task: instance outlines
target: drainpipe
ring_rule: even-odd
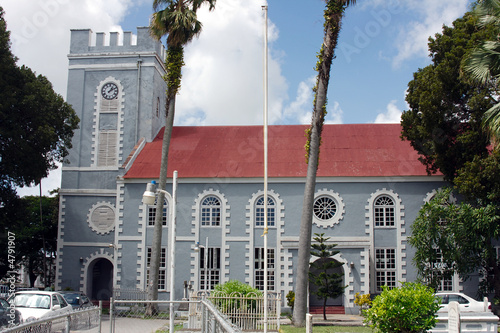
[[[137,98],[137,110],[136,114],[135,131],[135,141],[133,142],[137,143],[138,139],[139,122],[140,108],[140,96],[141,76],[142,60],[139,54],[139,57],[137,61],[137,69],[138,67],[137,76],[137,94],[136,92]]]

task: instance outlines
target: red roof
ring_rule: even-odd
[[[344,124],[340,125],[325,125],[323,130],[318,177],[384,177],[407,176],[427,176],[425,168],[418,159],[418,155],[408,142],[400,139],[401,128],[399,124]],[[263,177],[263,126],[200,126],[198,127],[174,127],[170,147],[168,167],[168,177],[172,177],[173,171],[177,169],[179,178],[200,178],[225,177],[244,178]],[[305,130],[310,126],[302,125],[268,126],[268,177],[306,177],[307,167],[305,161]],[[163,128],[153,142],[147,143],[125,175],[125,178],[155,179],[159,178],[163,132]]]

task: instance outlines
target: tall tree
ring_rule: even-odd
[[[7,28],[3,10],[0,6],[0,73],[0,137],[0,187],[26,186],[39,183],[42,178],[46,177],[49,171],[57,168],[57,162],[62,162],[67,155],[70,148],[74,130],[78,128],[79,119],[70,105],[66,103],[60,95],[55,93],[50,82],[42,75],[37,75],[27,66],[17,67],[16,62],[17,58],[10,51],[10,34]]]
[[[499,239],[500,234],[498,209],[496,205],[490,204],[478,206],[463,202],[456,204],[451,201],[451,189],[447,189],[440,192],[428,203],[423,206],[411,228],[412,234],[409,239],[409,243],[416,249],[415,255],[413,260],[421,276],[428,282],[431,287],[436,288],[443,279],[452,277],[453,273],[458,273],[462,279],[467,279],[470,274],[479,271],[483,278],[481,285],[481,291],[485,296],[492,290],[495,295],[495,299],[500,299],[500,264],[497,259],[497,254],[492,240]]]
[[[478,47],[465,59],[463,67],[465,72],[469,74],[472,80],[484,86],[488,86],[494,90],[498,90],[498,82],[500,78],[500,41],[496,38],[494,39],[485,41]],[[492,26],[496,31],[496,36],[500,35],[500,0],[481,0],[474,9],[473,13],[477,20],[478,27],[482,29],[487,29]],[[500,136],[500,104],[498,100],[498,93],[492,96],[495,100],[496,104],[489,109],[485,114],[484,123],[494,138],[497,144],[499,144]]]
[[[500,298],[500,271],[496,255],[492,249],[492,242],[500,239],[500,225],[498,221],[500,198],[500,151],[490,149],[488,134],[483,125],[484,115],[496,105],[498,94],[494,77],[485,85],[474,84],[474,73],[460,69],[470,63],[470,54],[477,52],[476,46],[497,38],[498,31],[498,20],[477,29],[476,16],[467,12],[463,18],[455,20],[452,27],[444,27],[443,32],[428,40],[432,64],[414,73],[414,78],[409,84],[407,99],[410,109],[404,112],[402,118],[402,138],[410,141],[412,146],[418,151],[429,172],[440,171],[461,195],[465,202],[455,205],[447,204],[449,193],[424,206],[414,224],[411,243],[416,249],[415,261],[420,272],[435,286],[438,281],[454,272],[459,273],[464,278],[478,268],[485,277],[484,291],[495,290],[496,296]],[[442,270],[436,272],[435,266]],[[442,263],[437,263],[438,256]]]
[[[444,26],[441,34],[436,34],[434,38],[429,38],[429,49],[432,63],[414,73],[413,80],[409,82],[406,100],[410,108],[402,114],[402,138],[409,141],[412,146],[420,155],[420,159],[430,173],[442,172],[447,180],[452,181],[457,175],[459,169],[476,156],[483,158],[488,155],[488,137],[482,126],[483,115],[495,102],[494,98],[495,90],[475,87],[469,83],[467,75],[461,72],[461,62],[474,47],[494,34],[493,29],[477,30],[473,18],[469,12],[453,22],[453,27]]]
[[[356,0],[327,0],[324,15],[325,20],[324,27],[324,39],[318,57],[316,68],[318,73],[316,84],[314,89],[315,95],[311,125],[307,132],[308,140],[306,146],[308,168],[304,192],[303,207],[301,219],[296,286],[295,284],[295,301],[292,320],[295,326],[304,326],[306,317],[309,263],[311,243],[313,206],[317,172],[319,161],[320,143],[326,112],[327,95],[331,66],[338,40],[343,16],[347,7],[356,3]]]
[[[343,294],[345,288],[342,284],[343,280],[343,275],[334,271],[336,268],[340,267],[344,264],[333,259],[333,257],[340,252],[334,249],[337,244],[326,244],[331,237],[324,237],[324,233],[319,234],[315,233],[314,242],[312,245],[311,255],[317,257],[318,259],[310,264],[310,269],[315,271],[309,271],[309,278],[312,283],[318,287],[317,291],[313,292],[318,296],[318,298],[323,300],[323,316],[324,320],[327,320],[326,313],[326,304],[328,299],[337,297]]]
[[[28,274],[30,287],[33,287],[37,277],[41,277],[46,286],[52,285],[54,277],[50,272],[55,256],[57,249],[57,234],[59,203],[59,196],[49,197],[27,196],[22,198],[14,197],[10,200],[6,202],[6,206],[0,207],[0,215],[2,218],[0,221],[1,234],[0,239],[0,248],[2,252],[0,259],[0,276],[4,276],[9,269],[6,261],[8,257],[7,253],[8,245],[8,232],[15,235],[14,249],[15,261],[18,269],[22,263]],[[44,255],[49,264],[46,270],[44,266]],[[2,217],[10,217],[6,220]],[[13,210],[17,213],[12,214]]]
[[[163,136],[161,165],[159,179],[159,188],[165,191],[166,187],[169,147],[173,126],[175,110],[175,99],[181,85],[181,71],[184,64],[184,46],[201,33],[202,25],[197,18],[197,10],[206,2],[209,6],[209,10],[214,10],[216,0],[154,0],[153,5],[154,12],[150,25],[150,31],[153,37],[160,39],[167,35],[167,53],[166,66],[167,72],[165,79],[167,85],[165,109],[166,122]],[[148,293],[148,298],[154,300],[158,299],[158,287],[162,229],[162,222],[164,199],[164,195],[161,191],[158,195],[157,201],[150,268],[150,279]],[[151,315],[156,309],[149,305],[148,310]]]

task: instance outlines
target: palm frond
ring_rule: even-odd
[[[471,78],[475,81],[485,85],[491,78],[497,78],[500,74],[500,41],[486,41],[479,47],[474,50],[464,63],[464,71],[471,75]]]
[[[483,126],[489,131],[492,136],[498,139],[500,138],[500,103],[498,103],[486,111],[484,115]]]

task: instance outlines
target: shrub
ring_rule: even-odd
[[[368,309],[371,305],[372,303],[370,294],[365,294],[361,295],[359,292],[355,294],[354,304],[360,307],[361,309],[361,314],[363,314],[363,310],[364,310]]]
[[[223,284],[219,284],[214,287],[212,295],[213,296],[212,301],[222,312],[232,311],[237,309],[247,311],[256,308],[258,303],[257,300],[263,296],[263,292],[237,280],[231,280]]]
[[[295,294],[294,291],[289,291],[286,296],[287,301],[287,305],[290,307],[291,307],[293,313],[293,311],[295,298]]]
[[[437,321],[436,317],[436,313],[440,306],[440,299],[434,294],[432,289],[422,284],[406,282],[402,287],[391,289],[384,287],[382,293],[373,300],[371,308],[364,310],[365,317],[365,322],[377,332],[394,333],[392,332],[413,333],[425,332],[434,327]]]
[[[262,296],[262,292],[259,290],[237,280],[231,280],[223,284],[219,284],[214,286],[214,292],[219,293],[223,293],[227,295],[231,295],[233,293],[238,293],[243,296],[247,296],[249,293],[253,293],[258,296]]]

